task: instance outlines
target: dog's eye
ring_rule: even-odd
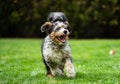
[[[68,29],[66,27],[63,29]]]
[[[57,27],[59,28],[56,28],[55,32],[56,30],[56,32],[60,30],[60,27]]]

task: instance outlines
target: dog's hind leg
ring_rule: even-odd
[[[58,66],[59,68],[62,72],[63,73],[60,75],[64,75],[64,64],[61,64]]]
[[[43,60],[46,68],[46,73],[47,77],[53,77],[52,73],[49,66],[48,65],[45,60],[46,59]]]

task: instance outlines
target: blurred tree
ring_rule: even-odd
[[[120,1],[118,0],[104,0],[106,1],[100,0],[58,0],[60,1],[54,0],[31,0],[33,1],[27,0],[3,0],[1,1],[0,2],[0,37],[44,37],[45,35],[40,31],[40,27],[47,19],[48,14],[53,11],[61,11],[65,13],[68,19],[73,31],[71,37],[76,38],[120,38],[120,14]]]

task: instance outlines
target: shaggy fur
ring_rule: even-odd
[[[71,51],[70,47],[68,43],[68,37],[70,33],[71,32],[70,27],[66,19],[64,14],[60,12],[53,12],[49,15],[48,20],[48,22],[46,22],[41,26],[41,30],[42,32],[46,32],[47,34],[47,35],[44,40],[42,46],[42,54],[45,66],[46,66],[47,74],[46,72],[47,76],[49,76],[62,75],[63,75],[65,71],[65,73],[67,77],[75,77],[75,72],[74,67],[72,63]],[[58,18],[60,19],[57,19]]]

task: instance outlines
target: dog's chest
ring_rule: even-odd
[[[70,56],[69,55],[69,52],[64,48],[60,49],[62,48],[58,48],[54,46],[50,45],[48,45],[46,44],[43,49],[43,55],[46,61],[47,61],[55,63],[60,63],[64,61],[66,57]]]
[[[45,60],[49,62],[57,63],[57,64],[62,62],[68,57],[71,55],[70,52],[70,48],[68,44],[69,43],[67,43],[61,47],[53,44],[54,43],[50,40],[49,36],[47,36],[44,41],[42,51],[44,52],[42,52]]]
[[[52,47],[45,48],[47,49],[45,50],[49,52],[46,52],[47,56],[46,54],[46,59],[51,62],[58,63],[62,63],[60,62],[64,61],[65,58],[67,54],[67,51],[63,49],[56,48],[52,46]]]

